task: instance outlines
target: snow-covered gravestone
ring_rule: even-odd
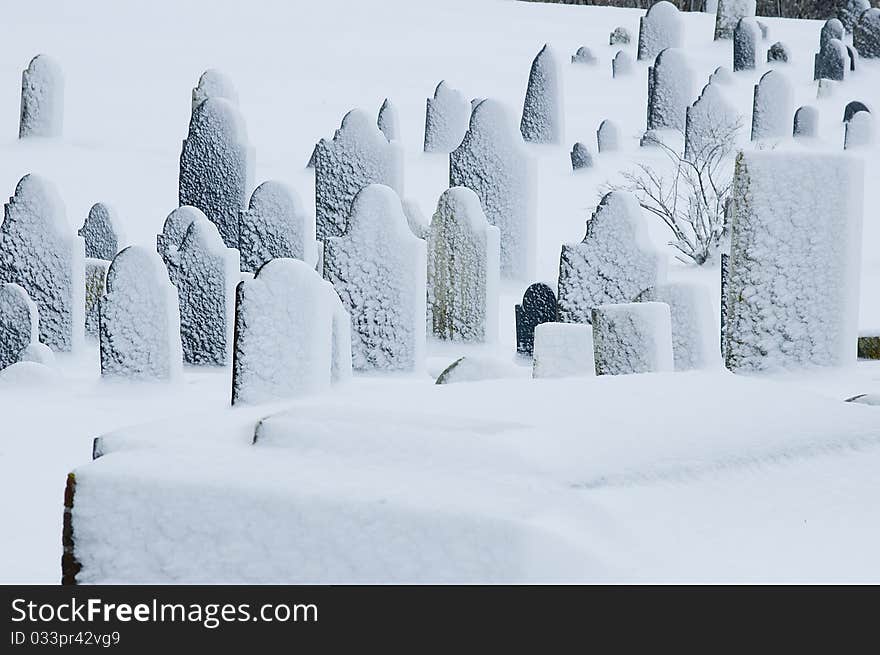
[[[238,94],[231,80],[223,73],[215,69],[208,69],[203,72],[198,81],[197,85],[192,91],[191,98],[192,96],[191,108],[193,111],[203,102],[209,98],[222,98],[228,101],[235,106],[238,107]]]
[[[388,141],[394,141],[399,139],[399,121],[396,108],[389,98],[385,98],[378,113],[377,120],[377,125]]]
[[[433,335],[443,340],[474,342],[491,342],[497,338],[498,295],[500,256],[500,235],[497,227],[488,224],[476,194],[468,188],[457,187],[446,190],[441,196],[430,226],[427,242],[428,251],[427,292]]]
[[[682,27],[680,13],[674,5],[666,0],[662,0],[650,7],[644,16],[640,18],[637,60],[653,60],[663,50],[669,48],[679,48],[682,42]]]
[[[855,361],[858,331],[859,289],[864,172],[860,159],[841,153],[806,153],[800,150],[795,152],[773,151],[744,152],[738,155],[732,195],[732,240],[729,267],[727,323],[725,329],[727,367],[735,371],[750,372],[818,365],[843,365]]]
[[[534,333],[534,354],[532,374],[533,378],[551,378],[575,376],[595,376],[594,348],[591,327],[587,325],[566,323],[546,322],[536,326]]]
[[[706,161],[709,149],[716,147],[719,141],[725,141],[739,126],[740,118],[731,105],[724,96],[719,84],[710,82],[704,88],[699,98],[686,110],[685,147],[685,157],[692,158],[696,156],[700,161]]]
[[[191,221],[176,253],[168,265],[168,274],[177,291],[179,304],[180,332],[184,362],[193,365],[225,365],[231,360],[234,313],[234,292],[240,276],[238,251],[226,247],[215,225],[202,216]]]
[[[756,0],[718,0],[716,16],[716,20],[714,36],[715,40],[724,39],[730,39],[734,37],[734,32],[737,25],[742,18],[753,17],[756,15]]]
[[[98,337],[100,316],[99,311],[99,301],[105,290],[106,276],[111,261],[101,259],[85,258],[85,333],[91,337]]]
[[[814,137],[818,136],[818,120],[819,114],[816,108],[812,106],[801,106],[795,113],[793,123],[793,136],[798,137]]]
[[[198,208],[183,206],[172,211],[167,217],[163,225],[163,230],[157,237],[157,251],[169,269],[175,265],[179,254],[179,249],[190,225],[195,221],[207,217]]]
[[[571,151],[570,156],[572,168],[575,171],[582,169],[593,167],[593,158],[587,146],[581,142],[576,142]]]
[[[587,223],[586,235],[581,243],[562,245],[558,285],[559,320],[565,322],[590,323],[592,309],[600,305],[631,302],[645,290],[661,282],[665,272],[660,254],[653,249],[646,231],[638,200],[632,194],[621,191],[612,191],[604,196],[592,217]]]
[[[592,320],[595,366],[597,375],[617,375],[656,372],[666,372],[674,370],[671,316],[668,304],[657,302],[639,302],[622,304],[606,304],[593,309]]]
[[[478,196],[489,223],[498,227],[501,234],[501,275],[508,279],[529,279],[534,265],[534,236],[536,229],[533,168],[531,160],[524,149],[521,135],[514,129],[504,108],[499,102],[490,99],[480,102],[474,109],[468,130],[460,146],[450,153],[449,168],[449,187],[464,186],[473,190]]]
[[[836,39],[842,42],[845,40],[845,33],[844,26],[841,21],[835,18],[831,18],[826,21],[820,32],[820,38],[819,49],[822,50],[829,40]]]
[[[115,256],[107,273],[106,290],[100,301],[100,350],[102,375],[119,376],[137,379],[167,380],[179,376],[182,366],[182,358],[177,294],[160,257],[154,252],[139,246],[129,246]]]
[[[403,162],[402,151],[397,143],[390,143],[367,113],[359,109],[354,109],[346,114],[332,140],[322,139],[317,146],[315,161],[316,227],[317,238],[322,241],[345,233],[352,201],[359,191],[370,184],[381,184],[391,187],[399,194],[403,194]]]
[[[428,98],[426,102],[426,116],[424,142],[424,152],[436,152],[449,153],[459,146],[468,128],[468,123],[471,112],[471,105],[463,94],[447,85],[445,81],[441,81],[436,87],[433,98]]]
[[[873,121],[870,113],[866,111],[860,111],[853,115],[851,119],[846,123],[844,148],[848,150],[859,147],[870,146],[873,142]]]
[[[100,259],[108,261],[112,260],[119,250],[120,232],[115,212],[107,205],[99,202],[92,206],[82,226],[78,231],[78,235],[84,239],[85,245],[85,254],[86,258]]]
[[[522,302],[515,306],[515,310],[517,345],[517,353],[532,356],[534,345],[534,333],[537,326],[547,322],[556,322],[558,314],[558,306],[556,296],[552,288],[543,283],[538,282],[530,285],[524,293]]]
[[[51,57],[41,54],[34,57],[22,74],[20,117],[19,138],[28,137],[57,137],[61,135],[63,126],[64,80],[60,66]]]
[[[758,44],[761,39],[761,33],[757,21],[751,17],[746,17],[739,20],[734,30],[733,39],[733,68],[734,72],[754,69],[756,65]]]
[[[848,122],[857,112],[870,112],[870,109],[863,103],[859,101],[851,101],[845,106],[844,110],[843,121]]]
[[[620,144],[619,130],[616,124],[607,119],[601,122],[597,131],[597,139],[598,151],[600,154],[604,152],[613,152],[619,150]]]
[[[245,208],[252,175],[252,153],[248,143],[244,123],[236,107],[226,99],[218,97],[209,97],[193,110],[187,137],[184,141],[180,158],[179,181],[179,205],[197,207],[216,225],[226,245],[233,248],[238,248],[238,214]]]
[[[624,27],[618,26],[609,34],[609,45],[626,44],[630,43],[631,39],[631,33]]]
[[[571,56],[571,63],[576,64],[592,64],[596,63],[597,59],[587,46],[580,46],[575,54]]]
[[[841,24],[841,27],[848,33],[852,33],[859,18],[864,11],[870,9],[871,5],[869,0],[842,0],[838,5],[837,14],[837,18]]]
[[[242,281],[237,287],[235,305],[235,339],[233,365],[232,404],[265,402],[323,390],[350,377],[352,369],[350,319],[333,287],[312,268],[300,260],[280,258],[269,262],[261,268],[253,279]]]
[[[724,86],[728,86],[732,85],[735,79],[730,69],[724,66],[718,66],[710,76],[708,82],[711,83],[716,83]]]
[[[631,74],[634,67],[634,62],[631,56],[628,52],[622,50],[617,52],[612,61],[612,74],[613,78],[624,76]]]
[[[329,238],[326,243],[324,266],[326,278],[331,281],[351,317],[353,367],[357,370],[411,371],[421,367],[425,353],[426,335],[426,243],[412,233],[408,225],[398,196],[389,186],[369,185],[359,192],[352,203],[349,227],[343,236]]]
[[[793,97],[791,85],[783,74],[776,70],[771,70],[764,74],[754,88],[753,110],[751,134],[751,140],[782,138],[788,136],[790,127],[791,108],[793,104]]]
[[[782,42],[778,41],[769,47],[767,54],[767,63],[787,63],[790,58],[788,47]]]
[[[861,58],[880,58],[880,9],[876,8],[870,8],[863,12],[860,16],[853,30],[853,45]]]
[[[529,142],[557,144],[562,141],[564,130],[564,115],[562,81],[557,59],[553,50],[549,44],[545,44],[533,61],[525,97],[520,128],[524,140]]]
[[[70,351],[75,349],[83,340],[85,303],[84,246],[82,239],[76,236],[66,220],[64,206],[53,184],[44,178],[31,174],[25,176],[19,181],[14,194],[5,206],[5,217],[0,226],[0,283],[11,282],[23,287],[38,307],[40,341],[56,351]]]
[[[241,213],[239,223],[239,247],[242,271],[255,272],[268,261],[275,258],[295,258],[313,265],[316,261],[314,223],[309,214],[304,209],[298,197],[292,189],[282,182],[270,180],[259,185],[251,196],[247,210]]]
[[[672,340],[675,370],[680,371],[705,368],[719,362],[718,353],[717,325],[713,313],[713,303],[708,289],[703,286],[692,283],[667,283],[649,289],[639,297],[639,301],[659,302],[669,305],[671,316]]]
[[[836,81],[843,81],[849,68],[849,58],[846,46],[843,42],[837,39],[829,39],[822,47],[819,53],[814,56],[814,79],[828,79]]]
[[[5,283],[0,286],[0,370],[20,361],[22,352],[29,347],[38,343],[38,311],[36,305],[30,298],[26,291],[20,285],[12,283]]]
[[[668,129],[685,130],[686,108],[691,102],[693,90],[692,72],[688,64],[686,53],[680,49],[670,48],[659,53],[653,66],[648,68],[648,91],[647,130]]]

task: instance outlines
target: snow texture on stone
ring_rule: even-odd
[[[660,254],[653,249],[637,198],[628,192],[614,191],[605,195],[587,225],[583,242],[563,245],[560,259],[558,300],[559,304],[559,320],[563,322],[589,323],[592,309],[600,305],[632,302],[645,290],[662,282],[665,274],[665,263]]]
[[[99,259],[109,261],[113,259],[119,250],[119,245],[122,240],[120,227],[115,211],[107,204],[99,202],[92,206],[82,226],[78,231],[78,235],[84,239],[85,245],[85,254],[87,258]]]
[[[755,68],[757,60],[757,50],[761,37],[760,29],[756,20],[751,17],[746,17],[739,20],[734,30],[733,39],[733,71],[751,70]]]
[[[718,143],[720,136],[732,132],[739,125],[741,118],[726,98],[719,84],[710,82],[704,88],[700,96],[686,111],[685,146],[685,157],[692,157],[698,155],[700,160],[706,160],[706,151]]]
[[[226,365],[231,361],[234,315],[234,293],[240,278],[239,251],[226,247],[215,225],[202,216],[196,218],[190,223],[177,251],[167,264],[168,274],[177,291],[179,305],[180,331],[184,362],[193,365]]]
[[[318,149],[320,145],[320,141],[324,141],[321,139],[318,144],[316,144],[312,151],[312,152],[306,166],[307,169],[313,169],[315,168]]]
[[[630,32],[625,27],[619,26],[613,29],[609,36],[609,45],[626,44],[630,43],[632,38]]]
[[[168,267],[175,265],[179,249],[190,225],[195,221],[202,218],[207,218],[202,211],[194,207],[182,206],[172,211],[165,219],[162,231],[157,237],[157,251]]]
[[[468,128],[468,124],[472,109],[471,104],[462,93],[448,85],[445,81],[441,81],[436,87],[433,98],[428,98],[426,102],[426,116],[424,140],[424,152],[450,153],[460,145]]]
[[[733,84],[735,80],[731,70],[724,66],[718,66],[709,77],[709,83],[716,83],[725,86],[729,86]]]
[[[679,371],[701,369],[720,364],[719,355],[718,326],[715,320],[711,295],[706,287],[695,283],[678,282],[659,285],[648,290],[640,296],[639,300],[665,303],[669,306],[671,315],[672,341],[674,360],[674,370]]]
[[[729,283],[729,254],[722,252],[720,256],[720,291],[721,295],[720,302],[720,350],[723,361],[726,361],[725,349],[727,342],[725,335],[727,321],[729,301],[728,287]]]
[[[20,361],[23,351],[33,344],[38,343],[39,338],[38,315],[37,307],[24,288],[14,283],[5,283],[0,286],[0,370]]]
[[[837,14],[837,18],[842,25],[842,28],[848,33],[852,33],[857,22],[862,13],[871,8],[870,0],[843,0],[838,4]]]
[[[223,73],[215,69],[207,69],[202,74],[199,79],[196,87],[192,91],[192,95],[191,110],[193,111],[203,102],[209,98],[221,98],[226,100],[238,108],[239,100],[238,95],[234,85],[228,77]]]
[[[870,8],[863,12],[860,16],[858,21],[853,29],[853,45],[861,58],[880,58],[880,9],[876,8]]]
[[[574,55],[571,56],[571,63],[582,64],[595,64],[598,60],[588,47],[584,46],[580,46]]]
[[[836,18],[831,18],[826,21],[820,32],[819,50],[821,51],[828,41],[835,39],[843,42],[845,39],[845,33],[844,26],[841,21]]]
[[[235,307],[235,345],[233,367],[232,404],[266,402],[324,390],[333,383],[343,381],[351,377],[351,338],[350,321],[334,288],[309,266],[300,260],[281,258],[266,263],[252,279],[242,281],[237,287]]]
[[[850,66],[849,56],[845,44],[841,41],[837,39],[828,39],[822,48],[814,57],[814,79],[828,79],[838,81],[843,81]]]
[[[550,44],[545,44],[533,60],[524,101],[520,130],[526,142],[556,144],[561,143],[564,135],[564,102],[561,73],[555,53]]]
[[[599,153],[608,152],[613,152],[619,150],[620,146],[620,141],[619,130],[616,124],[607,118],[601,122],[597,131],[597,145]]]
[[[873,121],[871,113],[866,111],[861,111],[854,114],[850,120],[846,122],[844,149],[849,150],[855,148],[864,147],[872,145],[874,141],[873,134]]]
[[[454,187],[444,192],[439,199],[437,209],[433,216],[427,241],[427,295],[433,335],[442,340],[473,342],[493,342],[497,339],[500,262],[500,234],[497,227],[488,224],[475,192],[463,187]]]
[[[210,97],[193,109],[187,138],[183,141],[179,172],[179,205],[197,207],[216,225],[226,245],[233,248],[238,248],[238,225],[239,213],[245,208],[252,177],[252,152],[248,143],[244,122],[237,108],[228,100],[218,97]]]
[[[537,282],[530,285],[524,293],[522,302],[515,305],[515,313],[517,344],[517,354],[532,356],[534,344],[534,333],[536,326],[546,322],[556,322],[558,315],[558,306],[556,295],[551,287],[544,283]]]
[[[64,78],[60,66],[51,58],[40,53],[33,58],[22,74],[20,115],[19,138],[30,137],[60,137],[63,129],[64,99]]]
[[[364,188],[353,200],[348,230],[343,236],[328,238],[325,251],[325,276],[334,286],[352,320],[352,361],[355,370],[408,371],[420,369],[424,361],[426,338],[426,243],[411,233],[398,196],[390,187],[374,184]]]
[[[602,305],[593,309],[592,321],[596,375],[617,375],[672,371],[674,366],[670,307],[666,304],[658,302],[640,302],[634,303]]]
[[[410,198],[402,199],[402,207],[409,226],[414,235],[422,239],[427,239],[430,227],[428,218],[426,218],[417,202]]]
[[[573,171],[593,167],[593,160],[592,155],[586,145],[581,142],[578,142],[574,144],[570,153],[570,158]]]
[[[451,384],[508,378],[521,377],[521,367],[507,361],[489,357],[468,355],[457,359],[441,372],[435,383],[439,385]]]
[[[818,127],[819,113],[817,108],[812,106],[801,106],[795,113],[793,121],[793,136],[798,137],[814,137],[818,136]]]
[[[642,61],[653,61],[662,50],[669,48],[677,48],[682,45],[683,33],[682,22],[679,10],[672,3],[665,0],[661,0],[649,8],[644,16],[640,18],[637,58]]]
[[[671,47],[659,53],[653,65],[648,70],[647,130],[668,129],[685,130],[686,111],[693,99],[693,74],[688,64],[686,52]]]
[[[40,341],[57,351],[72,351],[81,344],[84,332],[85,283],[84,264],[84,242],[73,231],[67,221],[64,206],[54,185],[47,179],[31,174],[25,176],[19,181],[14,194],[5,206],[5,217],[0,227],[0,283],[11,282],[21,285],[37,305],[39,312]]]
[[[460,146],[450,154],[449,169],[449,187],[464,186],[473,190],[478,196],[489,223],[498,227],[501,235],[501,275],[507,279],[530,279],[534,265],[536,223],[535,206],[535,174],[532,160],[524,148],[521,135],[513,126],[503,106],[497,101],[490,99],[479,102],[472,115],[469,128]]]
[[[377,118],[377,126],[389,142],[399,140],[400,136],[399,121],[397,110],[389,98],[385,98],[379,110]]]
[[[177,293],[158,254],[140,246],[129,246],[115,256],[107,273],[106,290],[100,301],[100,350],[102,375],[139,379],[169,380],[181,375],[182,361]]]
[[[314,266],[317,256],[316,250],[314,220],[304,208],[297,194],[285,183],[270,179],[259,185],[251,195],[247,210],[241,213],[239,223],[239,247],[242,271],[255,272],[268,261],[275,258],[295,258]]]
[[[615,78],[628,75],[632,73],[635,63],[630,54],[625,51],[621,50],[617,52],[612,61],[612,76]]]
[[[88,336],[97,338],[99,334],[100,315],[99,310],[99,301],[105,290],[106,277],[110,262],[102,259],[86,258],[85,263],[85,332]]]
[[[788,136],[791,123],[793,100],[792,88],[786,77],[780,71],[772,70],[764,74],[754,88],[751,140],[784,138]]]
[[[595,367],[592,328],[588,325],[551,322],[546,322],[535,327],[534,355],[532,373],[533,378],[554,378],[576,376],[595,376]]]
[[[790,58],[789,49],[783,42],[777,41],[768,49],[767,56],[767,63],[787,63]]]
[[[724,39],[730,39],[734,38],[734,32],[737,25],[742,18],[753,17],[756,15],[756,0],[718,0],[716,15],[716,19],[714,37],[715,40]]]
[[[858,331],[859,289],[864,172],[861,160],[845,154],[772,151],[743,152],[738,156],[732,196],[732,237],[728,291],[726,365],[733,371],[753,372],[818,365],[842,365],[855,362]]]
[[[863,103],[859,101],[851,101],[845,106],[844,110],[843,121],[848,122],[857,112],[870,112],[870,109]]]
[[[361,189],[371,184],[382,184],[394,189],[398,194],[403,195],[403,153],[398,143],[390,143],[367,113],[358,108],[348,112],[331,140],[322,139],[317,146],[315,172],[316,216],[316,236],[321,241],[345,234],[353,199]]]

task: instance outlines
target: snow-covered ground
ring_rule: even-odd
[[[288,491],[283,516],[310,535],[303,552],[328,554],[299,568],[256,567],[236,577],[257,580],[666,580],[880,581],[877,520],[880,408],[843,404],[844,397],[880,391],[880,365],[864,363],[849,369],[751,378],[716,372],[552,381],[512,379],[436,387],[430,377],[358,377],[337,391],[284,405],[230,410],[230,370],[188,369],[180,382],[160,384],[100,380],[96,343],[85,352],[59,357],[57,377],[36,379],[28,367],[0,372],[0,505],[6,530],[0,544],[0,582],[51,582],[59,580],[64,476],[90,459],[93,436],[114,432],[105,457],[82,471],[82,494],[97,478],[166,476],[167,509],[180,499],[180,515],[151,517],[170,526],[163,539],[182,542],[176,559],[147,568],[150,545],[123,521],[150,501],[141,487],[104,486],[118,550],[138,544],[123,571],[103,571],[107,579],[188,578],[178,567],[187,554],[186,517],[208,516],[221,521],[248,513],[247,492]],[[398,108],[406,158],[405,193],[429,217],[447,183],[448,157],[421,153],[426,99],[441,78],[471,97],[499,98],[518,116],[532,59],[546,41],[565,59],[566,146],[531,146],[538,165],[538,278],[555,286],[561,243],[580,240],[602,184],[648,153],[637,145],[645,126],[646,63],[638,63],[632,76],[612,80],[608,34],[622,24],[636,37],[642,11],[487,0],[326,0],[322,2],[209,0],[132,5],[111,0],[35,1],[7,6],[0,32],[0,185],[10,196],[22,174],[38,172],[58,184],[71,226],[79,226],[93,203],[103,200],[116,207],[129,241],[152,248],[166,215],[176,207],[178,159],[189,118],[192,89],[204,68],[219,68],[234,80],[256,160],[256,184],[273,177],[290,183],[313,211],[313,173],[304,167],[317,139],[331,136],[347,110],[359,106],[374,114],[387,96]],[[793,85],[796,105],[813,104],[820,109],[820,147],[843,148],[843,105],[855,99],[880,108],[880,63],[867,61],[828,97],[817,101],[812,73],[821,22],[768,19],[769,41],[787,43],[793,60],[781,67]],[[61,63],[66,78],[64,138],[17,141],[21,69],[40,51]],[[862,329],[880,328],[880,226],[877,215],[877,149],[867,154],[860,322]],[[461,354],[477,351],[512,362],[515,348],[513,306],[532,279],[502,287],[499,344],[477,349],[432,344],[427,372],[436,375]],[[713,42],[714,16],[685,13],[685,45],[699,90],[717,65],[731,66],[731,42]],[[289,408],[308,417],[294,439],[279,437],[247,447],[258,419]],[[240,513],[198,514],[215,499],[230,499],[210,481],[236,479],[245,495]],[[749,125],[753,86],[768,66],[753,71],[736,73],[732,97]],[[595,156],[595,130],[608,117],[621,127],[622,152]],[[672,278],[692,278],[711,286],[717,303],[717,265],[694,269],[672,262]],[[596,168],[573,176],[567,150],[579,140],[594,151]],[[567,57],[584,44],[600,59],[596,66],[567,64]],[[664,226],[649,220],[651,237],[673,259]],[[331,556],[363,538],[364,525],[378,526],[363,548],[351,547],[351,559]],[[229,558],[240,557],[244,539],[229,542]],[[210,534],[211,521],[187,534]],[[201,581],[222,580],[208,571]]]

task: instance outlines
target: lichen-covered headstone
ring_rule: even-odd
[[[705,368],[714,364],[719,364],[718,349],[718,328],[713,315],[713,304],[708,289],[701,285],[693,283],[678,282],[659,285],[648,290],[639,297],[639,301],[653,301],[668,304],[671,314],[672,340],[675,370],[680,371]]]
[[[687,109],[685,135],[685,157],[705,162],[709,157],[709,151],[728,138],[739,125],[740,117],[725,97],[718,84],[710,82],[704,88],[699,98]]]
[[[247,210],[241,213],[239,224],[239,247],[242,271],[255,272],[264,264],[273,258],[295,258],[313,265],[316,260],[314,226],[314,221],[304,208],[295,192],[287,185],[279,181],[269,180],[259,185],[251,196]]]
[[[571,63],[578,64],[593,64],[597,62],[597,58],[593,54],[587,46],[580,46],[574,55],[571,56]]]
[[[106,277],[110,262],[103,259],[86,258],[85,263],[85,333],[91,337],[98,337],[100,320],[99,307],[99,301],[105,290]]]
[[[324,266],[326,278],[332,282],[352,319],[352,361],[355,370],[414,370],[422,367],[426,340],[426,243],[411,233],[398,196],[389,186],[369,185],[359,192],[353,201],[348,229],[343,236],[329,238],[326,243]]]
[[[108,269],[105,292],[100,301],[100,350],[102,375],[119,376],[136,379],[150,379],[165,380],[177,377],[181,374],[182,362],[177,294],[159,255],[141,246],[129,246],[116,255]]]
[[[756,0],[718,0],[714,36],[715,40],[724,39],[732,39],[737,25],[742,18],[754,17],[756,13]]]
[[[192,90],[191,99],[191,109],[194,111],[196,107],[209,98],[223,98],[233,105],[237,107],[239,103],[238,94],[231,80],[223,73],[215,69],[208,69],[203,72],[198,81],[197,86]]]
[[[564,130],[564,112],[562,82],[557,59],[553,50],[549,44],[545,44],[532,63],[522,114],[520,129],[524,140],[529,142],[558,144],[562,141]]]
[[[388,141],[394,141],[400,139],[399,121],[396,108],[389,98],[385,98],[378,113],[377,120],[377,125]]]
[[[838,81],[843,81],[850,66],[849,57],[845,44],[841,41],[837,39],[829,39],[814,57],[814,79],[828,79]]]
[[[514,129],[504,108],[499,102],[489,99],[479,103],[472,114],[469,128],[460,146],[450,154],[449,171],[449,187],[464,186],[473,190],[478,196],[489,223],[498,227],[501,234],[501,275],[508,279],[529,279],[534,265],[534,236],[536,231],[534,173],[531,159],[524,149],[521,134]]]
[[[488,224],[476,194],[468,188],[457,187],[446,190],[440,197],[436,211],[431,221],[428,237],[427,295],[433,335],[442,340],[474,342],[490,342],[496,339],[497,331],[500,255],[500,235],[497,227]]]
[[[880,58],[880,9],[876,8],[870,8],[863,12],[860,16],[853,30],[853,45],[861,58]]]
[[[818,109],[812,106],[801,106],[795,113],[793,121],[793,136],[798,137],[814,137],[818,136],[818,122],[819,114]]]
[[[101,202],[92,205],[88,215],[78,233],[85,241],[85,254],[86,258],[101,259],[107,261],[112,260],[119,250],[120,236],[120,229],[116,215],[112,208]]]
[[[863,103],[859,101],[852,101],[846,104],[844,109],[843,122],[848,122],[857,112],[870,112],[870,109]]]
[[[632,37],[629,31],[625,27],[619,26],[612,30],[609,37],[609,45],[626,44],[630,43]]]
[[[782,41],[777,41],[768,49],[767,56],[767,63],[787,63],[790,58],[788,47]]]
[[[576,376],[595,376],[594,349],[593,345],[592,330],[589,325],[551,322],[546,322],[536,326],[534,333],[534,355],[532,373],[532,378],[554,378]]]
[[[860,111],[853,115],[851,119],[846,122],[844,148],[848,150],[855,148],[869,146],[873,144],[873,121],[871,113],[866,111]]]
[[[683,31],[680,13],[676,6],[666,0],[661,0],[649,8],[644,16],[640,18],[637,60],[653,61],[661,51],[668,48],[678,48],[682,45]]]
[[[592,322],[596,375],[618,375],[657,372],[668,372],[674,370],[671,317],[669,305],[659,302],[639,302],[635,303],[601,305],[592,310]]]
[[[14,194],[5,206],[5,217],[0,226],[0,283],[11,282],[21,285],[37,305],[39,312],[40,341],[56,351],[70,351],[79,346],[83,339],[85,298],[84,243],[73,231],[67,221],[64,206],[54,185],[44,178],[31,174],[25,176],[19,181]]]
[[[776,70],[771,70],[764,74],[754,88],[753,110],[751,134],[751,140],[782,138],[788,136],[791,123],[793,100],[791,85],[783,74]]]
[[[436,87],[433,98],[428,98],[426,102],[426,116],[424,142],[424,151],[449,153],[459,146],[467,130],[472,107],[465,96],[442,81]]]
[[[660,254],[654,250],[647,234],[639,203],[634,195],[621,191],[613,191],[605,195],[587,225],[586,235],[581,243],[564,244],[561,251],[558,288],[559,320],[564,322],[585,323],[590,321],[592,308],[605,304],[632,302],[645,290],[661,282],[666,269]]]
[[[620,146],[620,141],[619,130],[616,124],[610,120],[606,119],[601,122],[597,131],[597,144],[599,153],[608,152],[613,152],[619,150]]]
[[[535,327],[543,323],[556,322],[558,315],[558,306],[556,296],[552,288],[543,283],[537,282],[529,286],[523,296],[523,301],[515,306],[516,333],[517,339],[517,352],[522,355],[532,356],[533,352]]]
[[[31,300],[26,290],[18,284],[12,283],[0,284],[0,370],[21,361],[22,352],[33,344],[38,343],[38,312],[36,304]]]
[[[245,208],[252,178],[252,154],[247,138],[244,122],[235,106],[225,98],[209,97],[193,109],[187,137],[184,141],[180,158],[179,181],[179,205],[197,207],[216,225],[227,247],[237,248],[238,244],[238,214]]]
[[[63,126],[64,100],[64,78],[60,67],[51,57],[41,54],[34,57],[22,74],[19,137],[61,137]]]
[[[686,110],[692,100],[693,88],[693,76],[684,51],[672,48],[659,53],[653,65],[648,70],[647,130],[668,129],[685,130]]]
[[[346,114],[332,140],[321,140],[317,146],[315,172],[316,216],[316,237],[322,241],[345,233],[352,201],[359,191],[369,184],[381,184],[391,187],[399,194],[403,194],[403,155],[398,143],[390,143],[365,111],[354,109]]]
[[[592,155],[586,145],[581,142],[574,143],[574,145],[570,153],[571,164],[574,171],[587,168],[591,168],[593,165],[593,160]]]
[[[852,33],[859,18],[865,10],[870,9],[871,5],[869,0],[843,0],[839,2],[837,10],[837,18],[842,25],[842,28],[848,33]]]
[[[751,17],[746,17],[739,20],[734,30],[733,39],[733,68],[734,72],[754,69],[756,65],[758,44],[761,38],[757,21]]]
[[[612,61],[612,76],[615,78],[628,75],[632,73],[634,66],[634,61],[628,52],[622,50],[617,52]]]
[[[864,198],[864,167],[860,159],[846,154],[793,151],[743,151],[737,159],[732,196],[732,226],[725,353],[727,367],[734,371],[753,372],[818,365],[831,366],[855,362],[858,327],[862,213]]]

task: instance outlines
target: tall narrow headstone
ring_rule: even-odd
[[[424,143],[424,151],[449,153],[459,146],[468,128],[468,123],[471,112],[471,105],[463,94],[449,86],[445,81],[441,81],[436,87],[433,98],[428,98],[426,102],[426,117]]]
[[[560,144],[564,135],[564,126],[563,122],[564,112],[562,82],[556,55],[549,44],[545,44],[533,61],[525,97],[520,127],[523,138],[526,142]]]
[[[761,33],[757,21],[751,17],[746,17],[739,20],[734,30],[733,39],[733,68],[734,72],[754,69],[757,62],[757,53],[758,45],[761,39]]]
[[[663,49],[680,47],[682,43],[682,27],[680,13],[676,6],[666,0],[661,0],[650,7],[644,16],[640,18],[640,23],[637,60],[653,61]]]
[[[298,197],[290,187],[280,181],[270,180],[259,185],[252,194],[246,211],[241,212],[239,224],[239,247],[242,271],[255,272],[264,264],[273,258],[295,258],[313,265],[316,261],[314,221],[302,205]]]
[[[543,323],[556,321],[558,316],[558,306],[556,296],[552,288],[543,283],[537,282],[529,286],[525,292],[521,303],[515,306],[516,333],[517,339],[517,352],[522,355],[532,356],[534,345],[534,333],[537,326]]]
[[[19,138],[30,137],[61,137],[63,126],[64,98],[64,78],[60,67],[51,57],[41,54],[34,57],[22,74]]]
[[[789,132],[793,99],[791,86],[783,74],[776,70],[771,70],[764,74],[754,88],[753,113],[752,119],[751,140],[782,138],[787,137]]]
[[[685,130],[686,110],[692,99],[692,73],[684,51],[677,49],[666,49],[659,53],[653,66],[648,68],[647,130],[670,129]]]
[[[105,290],[106,278],[110,263],[110,261],[102,259],[85,258],[85,334],[91,337],[98,337],[100,320],[99,301]]]

